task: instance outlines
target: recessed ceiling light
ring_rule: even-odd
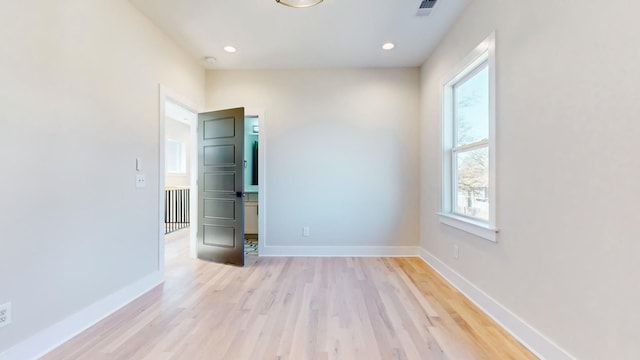
[[[218,60],[214,57],[207,56],[209,57],[205,57],[205,61],[210,64],[215,64],[217,61]]]
[[[222,49],[225,49],[223,50],[229,53],[234,53],[238,50],[235,47],[231,46],[226,46]]]
[[[324,0],[276,0],[277,3],[287,6],[296,8],[300,8],[311,7],[316,5],[322,2]]]
[[[382,48],[385,50],[390,50],[394,48],[396,44],[389,42],[382,44]]]

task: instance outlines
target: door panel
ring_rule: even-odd
[[[244,265],[244,198],[243,194],[244,124],[244,108],[232,109],[198,114],[198,146],[199,154],[198,161],[200,185],[198,192],[198,210],[199,224],[197,233],[198,243],[197,250],[198,258],[210,261],[240,265]]]
[[[204,133],[204,140],[215,139],[220,138],[231,137],[235,136],[235,117],[226,117],[210,121],[205,121],[203,125]]]
[[[234,248],[236,243],[235,238],[235,229],[232,227],[226,227],[218,226],[204,225],[203,229],[204,233],[204,244],[210,246],[229,248]]]
[[[220,192],[235,193],[236,174],[233,172],[219,172],[221,173],[209,174],[205,174],[204,177],[203,186],[205,191],[215,191]]]
[[[218,146],[208,146],[204,147],[204,166],[214,166],[218,167],[223,166],[231,166],[235,165],[235,145],[222,145]]]
[[[217,219],[235,220],[235,208],[236,202],[235,200],[221,199],[204,199],[204,211],[206,218]]]

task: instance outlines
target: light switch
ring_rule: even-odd
[[[146,185],[146,179],[145,175],[136,175],[136,187],[139,188],[144,188]]]
[[[142,171],[143,169],[142,163],[142,159],[140,158],[136,158],[136,170],[138,171]]]

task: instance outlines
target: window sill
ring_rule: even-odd
[[[438,213],[440,222],[447,225],[469,233],[493,242],[497,242],[497,237],[498,229],[492,227],[488,224],[448,213]]]

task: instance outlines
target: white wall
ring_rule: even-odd
[[[190,126],[180,121],[178,121],[169,117],[165,117],[165,140],[171,139],[184,143],[187,156],[186,163],[186,170],[184,174],[166,172],[165,185],[167,187],[188,187],[190,184],[190,177],[189,175],[191,171],[190,166],[189,154],[191,154],[191,141]],[[167,167],[165,165],[165,171],[167,171]],[[169,157],[165,157],[166,160]]]
[[[0,329],[0,352],[16,344],[141,278],[158,270],[158,163],[159,159],[158,84],[162,83],[195,102],[203,103],[204,71],[125,0],[4,1],[0,13],[2,54],[0,61],[0,161],[2,165],[0,193],[0,303],[11,301],[13,305],[13,323]],[[135,157],[144,159],[147,188],[138,190],[135,186]]]
[[[422,246],[559,345],[580,359],[640,359],[638,340],[640,284],[640,190],[640,163],[638,139],[640,132],[640,82],[638,34],[640,5],[636,2],[620,0],[602,2],[570,0],[540,3],[528,1],[475,0],[471,4],[422,69]],[[497,129],[498,243],[494,244],[440,224],[435,214],[439,209],[441,173],[440,150],[441,80],[456,64],[494,29],[497,41]],[[452,258],[453,243],[460,246],[459,261]]]
[[[419,70],[405,69],[227,71],[207,71],[207,106],[210,110],[241,106],[264,109],[266,121],[260,125],[260,132],[266,131],[266,149],[267,241],[269,246],[416,246],[418,241],[418,170]],[[302,237],[302,226],[310,226],[311,237]]]

